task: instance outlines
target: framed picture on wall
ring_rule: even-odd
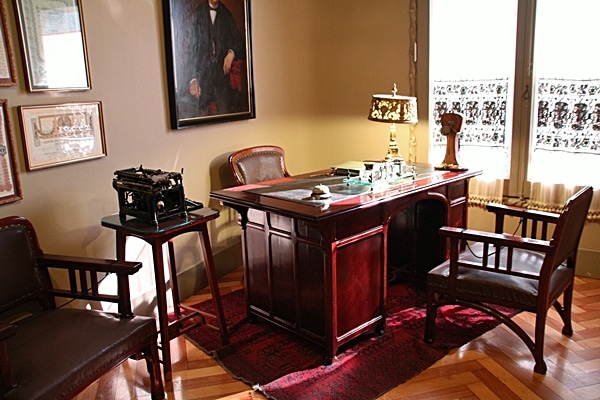
[[[5,99],[0,99],[0,204],[12,202],[22,199],[22,195],[15,155],[15,149],[9,116],[9,108]]]
[[[0,86],[13,86],[17,84],[16,79],[16,75],[14,59],[7,22],[8,20],[5,0],[0,0]]]
[[[80,0],[14,0],[17,17],[17,24],[21,43],[27,88],[30,92],[58,90],[84,90],[91,89],[82,10]]]
[[[201,124],[214,123],[255,118],[251,47],[250,12],[250,0],[163,0],[165,33],[167,77],[168,81],[171,127],[175,129]]]
[[[46,168],[81,161],[94,159],[106,156],[106,149],[101,106],[101,102],[91,102],[87,103],[69,103],[53,105],[29,106],[19,106],[19,112],[25,153],[26,166],[28,171]]]

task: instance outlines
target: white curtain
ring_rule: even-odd
[[[431,146],[430,151],[430,163],[439,163],[444,159],[446,139],[440,132],[440,115],[446,112],[458,112],[464,116],[465,122],[460,137],[459,164],[468,168],[483,170],[483,175],[470,181],[470,205],[483,207],[490,202],[503,202],[503,181],[509,174],[514,81],[515,49],[518,0],[483,1],[475,0],[430,0],[430,6],[430,127]]]
[[[522,203],[532,208],[559,211],[569,196],[585,184],[600,187],[600,122],[600,72],[596,58],[597,17],[600,13],[600,3],[596,0],[551,0],[537,1],[535,27],[532,83],[521,89],[515,89],[515,72],[516,58],[518,0],[481,1],[477,0],[430,0],[430,64],[429,68],[430,90],[429,114],[430,126],[430,162],[434,164],[443,161],[445,152],[445,136],[440,134],[440,116],[446,112],[460,112],[466,119],[460,138],[459,163],[465,167],[484,170],[484,174],[470,182],[470,205],[483,207],[490,202],[502,202],[506,179],[520,179],[516,187],[523,188],[525,180],[531,184],[530,199],[522,199]],[[512,132],[515,90],[520,97],[523,92],[531,92],[530,151],[517,152],[526,156],[518,162],[527,166],[527,176],[510,171],[513,136],[527,132]],[[596,191],[589,216],[589,220],[600,220],[600,194]],[[523,193],[510,193],[523,197]]]
[[[600,91],[600,74],[597,61],[597,50],[598,16],[600,12],[600,3],[595,0],[573,0],[567,3],[561,0],[546,0],[537,2],[534,60],[534,76],[530,156],[528,174],[528,179],[532,184],[530,207],[547,211],[558,212],[569,197],[585,184],[600,189]],[[600,221],[600,192],[596,190],[588,216],[589,220]]]

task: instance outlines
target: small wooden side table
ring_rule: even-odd
[[[152,248],[156,287],[156,295],[158,311],[159,332],[161,339],[160,348],[162,352],[162,358],[165,380],[171,380],[171,363],[170,340],[199,325],[204,324],[220,331],[223,344],[228,344],[228,335],[223,312],[215,267],[206,223],[219,217],[219,211],[209,208],[202,208],[188,213],[186,217],[168,219],[161,222],[157,225],[128,216],[123,221],[118,214],[109,215],[101,219],[101,225],[116,231],[116,255],[118,260],[125,260],[126,238],[130,236],[139,238],[150,244]],[[216,315],[208,313],[182,305],[179,298],[174,248],[172,239],[182,234],[196,231],[199,236],[204,257],[207,277],[212,296],[212,300]],[[169,249],[170,284],[174,308],[174,318],[170,322],[167,309],[166,287],[162,246],[167,242]],[[205,317],[211,318],[217,321],[215,325],[208,323]],[[186,310],[185,316],[181,309]]]

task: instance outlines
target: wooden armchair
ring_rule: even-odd
[[[237,184],[242,185],[286,177],[290,176],[286,168],[284,151],[281,147],[268,145],[264,145],[243,149],[232,153],[229,157],[229,164]]]
[[[560,214],[553,214],[494,204],[488,205],[487,210],[496,213],[495,233],[446,227],[441,227],[440,234],[449,238],[450,250],[450,259],[429,272],[427,278],[427,308],[425,341],[433,343],[436,314],[438,307],[449,304],[456,304],[477,309],[498,319],[519,336],[531,351],[535,361],[534,371],[541,374],[546,373],[547,368],[543,355],[545,328],[548,309],[553,306],[559,314],[564,324],[562,331],[564,335],[572,336],[571,311],[576,255],[579,242],[593,194],[592,187],[585,187],[568,200]],[[502,306],[535,313],[535,330],[533,338],[522,328],[494,306]],[[521,236],[504,233],[504,220],[506,215],[521,218]],[[460,254],[462,241],[475,242]],[[562,295],[562,304],[558,301]]]
[[[150,317],[134,316],[131,311],[128,277],[141,268],[141,263],[65,256],[44,255],[40,247],[33,226],[23,217],[7,217],[0,220],[0,349],[0,393],[3,399],[56,399],[71,398],[114,367],[133,355],[146,359],[149,375],[152,399],[164,399],[164,393],[158,355],[156,321]],[[56,307],[56,296],[94,301],[118,303],[118,314],[68,307]],[[100,293],[98,275],[115,274],[118,282],[118,295]],[[53,288],[48,268],[62,269],[71,284],[67,290]]]

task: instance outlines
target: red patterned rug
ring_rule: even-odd
[[[244,292],[240,290],[221,296],[228,326],[238,325],[230,333],[230,345],[222,346],[219,333],[209,328],[201,327],[187,333],[187,337],[200,348],[217,359],[231,375],[257,388],[268,397],[279,400],[290,399],[374,399],[416,375],[447,354],[451,349],[463,345],[499,324],[496,320],[477,311],[456,306],[442,307],[438,313],[435,344],[429,345],[424,342],[425,297],[423,292],[412,285],[404,283],[388,287],[387,316],[385,334],[363,337],[351,346],[342,347],[337,361],[330,365],[324,365],[323,349],[316,345],[269,323],[263,322],[250,323],[244,321],[246,310]],[[195,306],[210,311],[213,306],[208,301]]]

